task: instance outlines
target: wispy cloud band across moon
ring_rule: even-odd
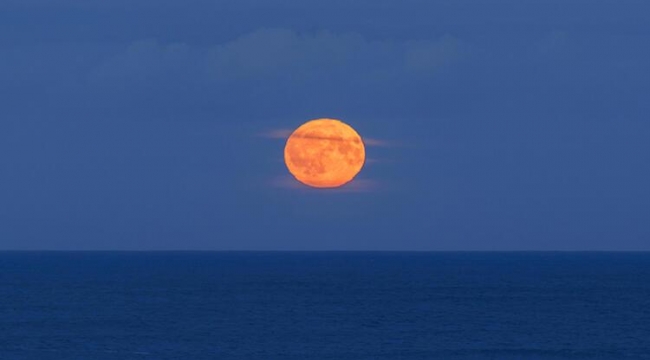
[[[282,139],[286,140],[292,133],[292,129],[273,129],[258,133],[257,136],[260,137],[272,139]],[[397,146],[397,144],[393,142],[372,138],[362,137],[365,146],[380,147],[386,147]],[[313,138],[317,139],[320,138],[330,140],[344,140],[341,139],[326,137],[313,136],[308,138]]]

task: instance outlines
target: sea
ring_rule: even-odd
[[[562,252],[0,252],[0,360],[113,360],[290,359],[294,360],[537,359],[650,359],[650,253]]]

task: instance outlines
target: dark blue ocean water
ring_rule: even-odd
[[[650,253],[208,253],[175,252],[165,253],[28,253],[0,252],[0,360],[131,359],[301,359],[393,359],[650,359]]]

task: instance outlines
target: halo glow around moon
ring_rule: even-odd
[[[323,118],[309,121],[300,126],[291,134],[287,140],[284,152],[285,163],[289,171],[298,181],[309,186],[320,188],[329,188],[341,186],[351,181],[363,167],[365,160],[365,148],[361,137],[353,128],[339,120]]]

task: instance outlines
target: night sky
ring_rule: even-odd
[[[492,0],[488,1],[380,0],[195,0],[1,0],[0,5],[0,249],[51,250],[650,250],[650,1]],[[311,190],[293,181],[283,162],[284,140],[275,136],[320,116],[342,119],[368,140],[366,166],[350,186],[332,190]]]

